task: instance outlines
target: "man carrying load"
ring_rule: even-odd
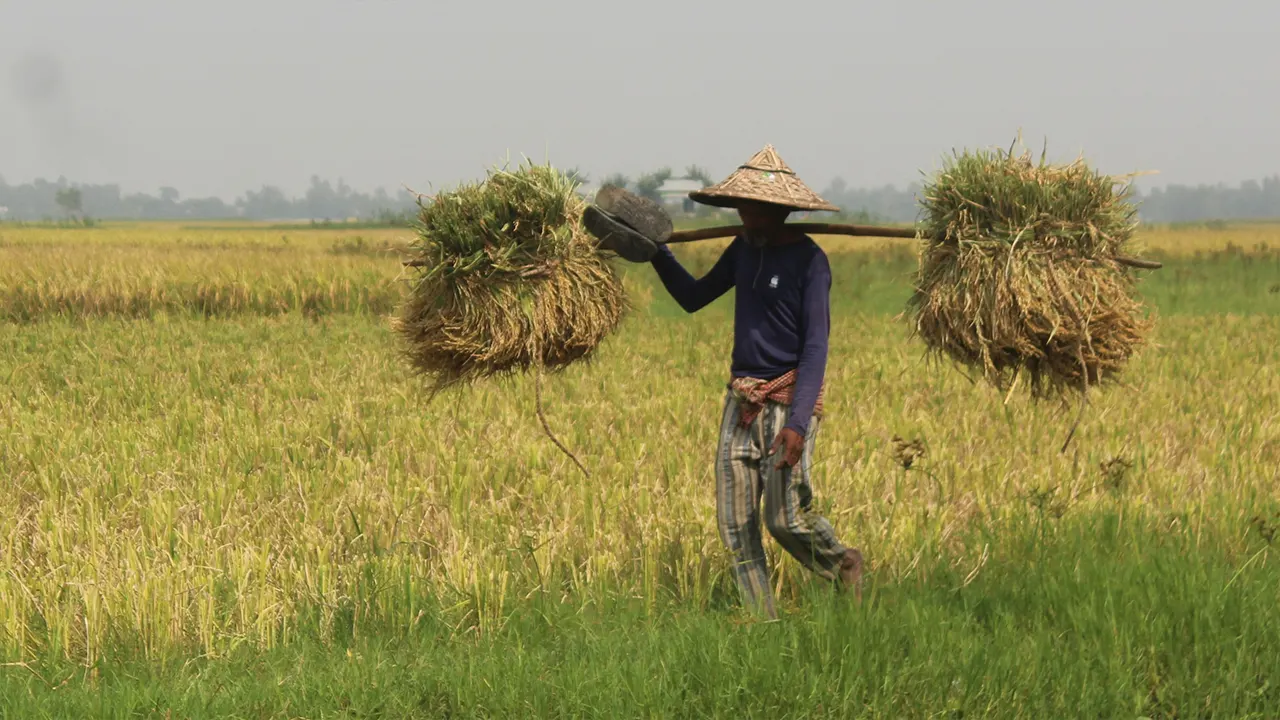
[[[747,604],[774,619],[776,614],[760,530],[761,496],[765,528],[788,553],[820,577],[853,587],[860,599],[863,563],[860,551],[841,544],[828,520],[811,513],[810,465],[821,414],[829,331],[830,268],[824,251],[809,237],[791,229],[784,223],[792,211],[839,210],[802,183],[769,145],[722,182],[690,194],[690,199],[703,204],[736,209],[744,227],[705,276],[694,279],[663,244],[649,260],[669,293],[686,312],[694,313],[736,288],[731,376],[723,412],[715,466],[718,527],[722,539],[734,556],[735,577]]]

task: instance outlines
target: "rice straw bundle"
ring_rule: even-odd
[[[395,324],[413,369],[432,378],[434,390],[490,377],[533,370],[557,371],[588,357],[619,324],[626,310],[626,295],[621,279],[581,223],[583,204],[570,178],[548,166],[528,165],[513,171],[493,170],[485,181],[443,193],[426,203],[420,198],[417,237],[410,250],[417,273]]]
[[[1060,167],[1000,150],[956,154],[922,191],[922,248],[915,292],[908,305],[915,333],[934,351],[977,371],[995,387],[1011,391],[1020,372],[1028,377],[1032,397],[1081,391],[1115,377],[1142,343],[1151,326],[1135,293],[1130,269],[1115,258],[1124,256],[1137,225],[1127,183],[1091,170],[1082,160]]]

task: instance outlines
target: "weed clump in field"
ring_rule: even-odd
[[[916,334],[936,353],[944,354],[963,366],[978,369],[986,380],[1002,390],[1011,387],[1020,372],[1026,372],[1033,397],[1087,389],[1117,375],[1138,348],[1151,327],[1135,294],[1130,268],[1119,262],[1136,231],[1136,210],[1130,202],[1127,184],[1092,170],[1081,160],[1062,166],[1033,162],[1029,154],[1014,155],[1012,149],[956,154],[921,192],[923,246],[913,294],[908,306]]]
[[[435,389],[510,373],[545,369],[553,372],[588,357],[619,324],[627,308],[624,285],[605,254],[581,225],[583,200],[576,194],[574,180],[550,167],[527,164],[514,171],[495,170],[483,181],[435,196],[429,203],[420,199],[416,239],[409,249],[417,272],[394,326],[405,344],[408,360],[415,370],[432,378]]]

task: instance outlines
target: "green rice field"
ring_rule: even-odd
[[[670,300],[648,267],[623,267],[634,310],[593,360],[543,381],[547,422],[590,471],[589,479],[542,433],[530,378],[488,382],[428,399],[400,357],[390,320],[404,290],[399,259],[405,231],[144,225],[0,230],[0,717],[875,717],[1276,717],[1280,712],[1280,559],[1273,557],[1280,524],[1280,224],[1140,232],[1145,256],[1165,262],[1139,285],[1157,330],[1118,383],[1096,390],[1065,452],[1078,407],[998,393],[925,356],[900,317],[917,261],[909,241],[820,238],[833,263],[833,325],[824,422],[813,467],[818,508],[869,561],[867,595],[861,606],[827,588],[766,540],[782,618],[760,623],[741,611],[715,523],[712,464],[731,340],[731,297],[689,317]],[[710,268],[720,244],[680,249],[691,272]],[[924,452],[909,464],[896,447],[915,440]]]

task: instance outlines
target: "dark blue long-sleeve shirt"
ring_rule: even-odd
[[[734,341],[731,368],[732,377],[754,377],[769,381],[795,368],[797,376],[788,427],[805,436],[823,381],[828,353],[830,268],[825,252],[809,237],[790,244],[755,248],[739,237],[733,241],[706,275],[695,280],[664,245],[651,262],[667,290],[686,312],[695,313],[735,287]]]

